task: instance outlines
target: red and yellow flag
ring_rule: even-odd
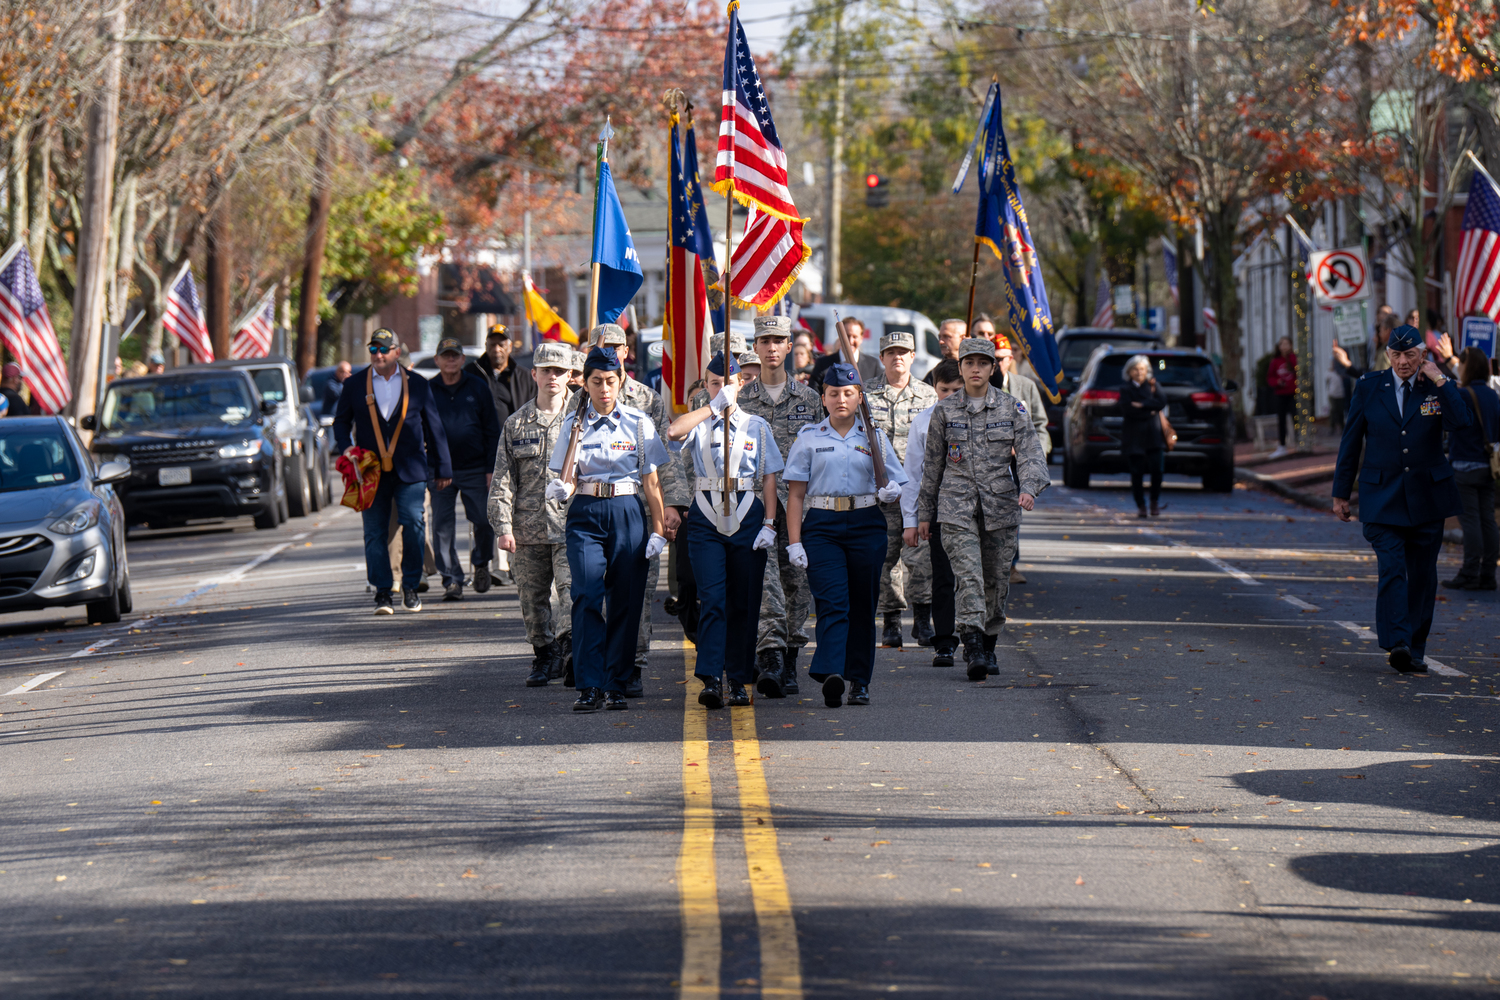
[[[525,308],[528,319],[541,334],[542,339],[558,341],[576,346],[579,342],[578,335],[556,312],[550,305],[533,287],[529,275],[523,275]]]

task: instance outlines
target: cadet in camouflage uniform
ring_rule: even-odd
[[[965,338],[959,352],[965,390],[940,401],[933,409],[925,448],[922,483],[917,500],[918,536],[929,537],[933,522],[942,524],[941,543],[952,565],[956,592],[956,620],[970,680],[982,680],[999,669],[993,650],[1003,624],[1009,576],[1022,510],[1032,510],[1034,498],[1050,484],[1047,465],[1029,416],[1014,397],[988,384],[995,365],[995,347],[989,340]],[[1010,473],[1013,454],[1017,473]]]
[[[811,640],[805,628],[810,614],[811,597],[806,570],[792,565],[787,554],[788,539],[785,514],[787,487],[784,480],[777,479],[778,498],[776,560],[768,559],[760,613],[757,647],[757,669],[762,672],[776,667],[780,658],[782,691],[791,696],[799,693],[796,662],[800,650]],[[737,401],[746,413],[760,417],[770,424],[779,451],[785,456],[801,430],[817,423],[826,416],[819,395],[807,385],[787,377],[784,361],[790,345],[791,320],[783,316],[762,316],[755,319],[755,352],[763,364],[760,378],[740,390]]]
[[[881,505],[887,521],[887,550],[882,570],[879,610],[884,616],[882,646],[901,649],[901,614],[910,599],[914,607],[913,638],[922,646],[931,645],[934,633],[931,623],[932,572],[928,542],[920,541],[915,549],[904,545],[900,501]],[[873,423],[886,433],[899,461],[904,463],[909,429],[915,415],[938,401],[935,388],[912,377],[909,367],[916,353],[913,333],[893,330],[880,339],[880,358],[884,368],[884,377],[872,380],[865,393]]]
[[[549,680],[563,677],[571,659],[571,610],[553,595],[567,596],[571,586],[564,531],[566,504],[544,498],[545,486],[556,477],[547,467],[563,421],[569,396],[567,383],[575,352],[557,342],[543,342],[534,350],[532,376],[538,384],[538,395],[509,417],[503,427],[488,502],[488,517],[503,550],[514,553],[512,567],[528,638],[535,651],[532,670],[525,683],[529,687],[545,686]]]

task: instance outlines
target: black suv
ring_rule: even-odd
[[[91,449],[101,463],[123,456],[131,462],[131,476],[115,485],[129,526],[175,527],[192,520],[253,516],[257,528],[272,529],[288,518],[282,447],[274,428],[275,401],[264,401],[249,373],[238,370],[192,367],[154,376],[116,380],[110,384],[99,415],[83,418],[82,427],[95,431]]]
[[[1101,345],[1112,344],[1123,350],[1143,351],[1163,347],[1161,335],[1148,330],[1133,328],[1081,328],[1065,328],[1058,336],[1058,349],[1064,377],[1059,388],[1060,402],[1046,401],[1048,428],[1055,454],[1065,448],[1065,413],[1069,399],[1076,390],[1081,374],[1090,357]]]
[[[1234,481],[1234,426],[1229,396],[1239,388],[1232,380],[1221,384],[1210,358],[1201,352],[1158,348],[1141,351],[1130,345],[1105,345],[1097,348],[1085,367],[1067,408],[1067,433],[1064,456],[1064,484],[1071,488],[1087,488],[1093,472],[1121,472],[1129,467],[1121,449],[1122,416],[1119,401],[1121,387],[1125,384],[1124,365],[1133,355],[1144,354],[1168,406],[1165,412],[1179,440],[1174,449],[1165,453],[1166,472],[1201,476],[1206,491],[1231,492]]]

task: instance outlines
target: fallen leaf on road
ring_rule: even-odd
[[[1205,932],[1182,932],[1180,936],[1191,938],[1211,938],[1212,934]]]
[[[478,877],[471,869],[467,869],[461,876],[461,878],[470,879],[477,879]]]
[[[1075,881],[1075,885],[1080,886],[1085,885],[1085,881],[1080,875]]]
[[[406,744],[395,744],[393,745],[386,745],[386,748],[394,749],[399,748],[403,748]]]
[[[1434,766],[1430,764],[1424,764],[1422,765],[1412,765],[1410,766],[1416,769],[1425,769]]]
[[[1361,780],[1365,779],[1365,775],[1361,774],[1348,774],[1338,776],[1344,779]]]

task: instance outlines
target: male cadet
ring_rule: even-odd
[[[1024,407],[1036,432],[1044,457],[1051,455],[1051,441],[1047,426],[1047,415],[1040,389],[1035,382],[1018,371],[1014,353],[1006,337],[996,335],[992,321],[986,319],[975,324],[976,335],[989,337],[996,344],[997,370],[991,377],[990,384],[1017,398]],[[1028,582],[1013,563],[1010,572],[1010,583],[1016,585]],[[1017,540],[1016,559],[1019,554],[1019,541]]]
[[[778,675],[783,695],[799,694],[796,661],[800,650],[811,640],[805,629],[812,601],[806,572],[789,561],[785,508],[788,490],[784,479],[778,477],[778,494],[776,559],[767,561],[757,640],[757,669],[762,676],[770,671]],[[754,320],[755,352],[762,364],[761,377],[739,391],[737,402],[747,414],[760,417],[769,423],[779,452],[786,456],[800,431],[821,421],[825,415],[819,396],[811,387],[788,377],[784,364],[790,345],[791,319],[784,316],[759,316]]]
[[[942,320],[938,329],[938,339],[942,360],[952,360],[956,363],[960,343],[964,339],[967,325],[964,320],[953,318]],[[929,385],[935,385],[934,369],[929,371],[924,380]]]
[[[461,498],[466,517],[472,526],[474,538],[471,556],[474,590],[484,594],[490,587],[489,563],[494,552],[495,540],[490,523],[483,513],[489,490],[501,428],[490,402],[492,398],[483,379],[465,368],[465,353],[457,338],[445,338],[438,343],[435,358],[440,375],[429,382],[436,407],[444,427],[453,472],[452,481],[446,489],[430,491],[432,544],[436,567],[442,575],[445,601],[462,600],[464,573],[457,549],[456,501]]]
[[[546,485],[558,476],[547,468],[563,422],[574,351],[559,342],[545,340],[534,350],[532,376],[536,386],[536,398],[522,405],[505,423],[495,461],[493,482],[488,502],[488,515],[504,551],[513,553],[512,566],[528,639],[534,650],[533,669],[526,679],[527,687],[546,686],[549,680],[564,677],[571,658],[571,606],[553,598],[554,584],[558,595],[569,595],[571,579],[565,541],[566,502],[545,499]]]
[[[965,392],[947,397],[932,409],[923,464],[923,481],[917,498],[918,536],[930,540],[932,524],[942,524],[941,543],[951,564],[955,581],[956,622],[970,680],[981,681],[999,669],[993,650],[1005,620],[1005,600],[1021,511],[1033,509],[1035,497],[1050,484],[1047,466],[1028,415],[1023,413],[1016,398],[988,384],[995,367],[995,346],[988,340],[967,337],[960,346],[960,366]],[[1010,474],[1013,455],[1018,475]]]
[[[659,582],[660,558],[649,559],[637,643],[635,665],[631,678],[624,691],[625,698],[643,697],[642,672],[647,663],[651,638],[651,610]],[[616,402],[645,412],[655,425],[661,442],[666,443],[670,419],[662,397],[622,369],[623,383]],[[691,489],[686,486],[680,461],[669,461],[657,471],[663,496],[665,527],[674,532],[681,524],[681,513],[691,502]],[[609,323],[595,327],[590,336],[592,346],[613,348],[618,357],[624,357],[628,342],[625,330],[616,324]]]
[[[1389,664],[1400,673],[1426,673],[1425,647],[1432,621],[1444,519],[1461,513],[1461,501],[1441,443],[1442,432],[1470,424],[1472,412],[1457,386],[1426,356],[1420,331],[1408,325],[1394,329],[1384,347],[1390,368],[1366,373],[1357,381],[1350,400],[1331,493],[1334,513],[1343,521],[1351,521],[1349,498],[1357,474],[1360,485],[1359,514],[1365,537],[1376,551],[1378,570],[1376,629],[1379,646],[1389,652]]]
[[[887,549],[882,570],[878,610],[885,616],[881,646],[900,649],[902,645],[901,616],[909,600],[913,606],[913,638],[923,647],[931,644],[934,632],[931,623],[931,559],[926,542],[911,550],[904,545],[900,500],[880,505],[887,521]],[[885,432],[899,461],[904,464],[909,431],[914,415],[938,402],[935,388],[913,378],[910,369],[916,351],[913,333],[895,330],[882,336],[879,344],[883,375],[867,384],[865,392],[873,423]]]

